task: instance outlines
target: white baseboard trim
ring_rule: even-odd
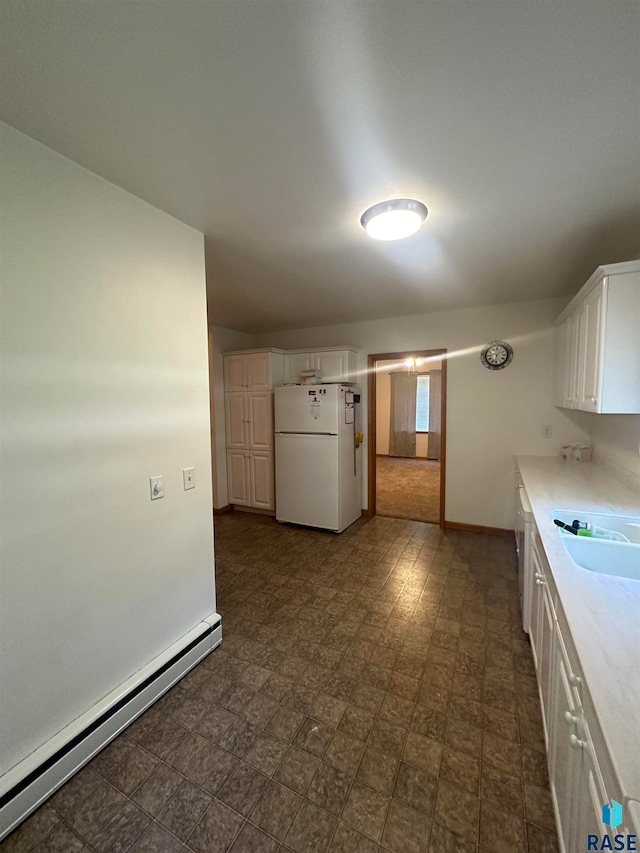
[[[221,617],[214,613],[106,696],[98,703],[67,726],[52,738],[4,774],[0,780],[0,841],[14,829],[72,776],[218,645],[222,638]]]

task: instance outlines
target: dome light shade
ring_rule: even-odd
[[[361,216],[361,223],[368,235],[377,240],[396,240],[404,238],[418,231],[428,214],[427,206],[417,200],[405,198],[401,199],[393,199],[380,202],[367,209]]]

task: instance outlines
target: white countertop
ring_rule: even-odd
[[[577,566],[566,551],[552,519],[552,509],[562,509],[635,516],[640,515],[640,496],[614,478],[601,466],[588,463],[565,463],[553,457],[517,456],[517,462],[569,627],[584,679],[598,718],[623,795],[640,800],[640,581],[598,574]]]

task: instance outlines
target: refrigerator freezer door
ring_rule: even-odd
[[[276,520],[336,531],[340,530],[340,516],[338,474],[339,453],[337,435],[276,434],[275,440],[276,462]]]
[[[344,399],[341,386],[335,385],[325,386],[283,386],[275,389],[275,432],[337,434],[339,430],[339,414],[341,410],[344,421]]]

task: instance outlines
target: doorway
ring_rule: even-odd
[[[372,354],[368,356],[368,515],[381,515],[444,525],[446,451],[446,349]]]

